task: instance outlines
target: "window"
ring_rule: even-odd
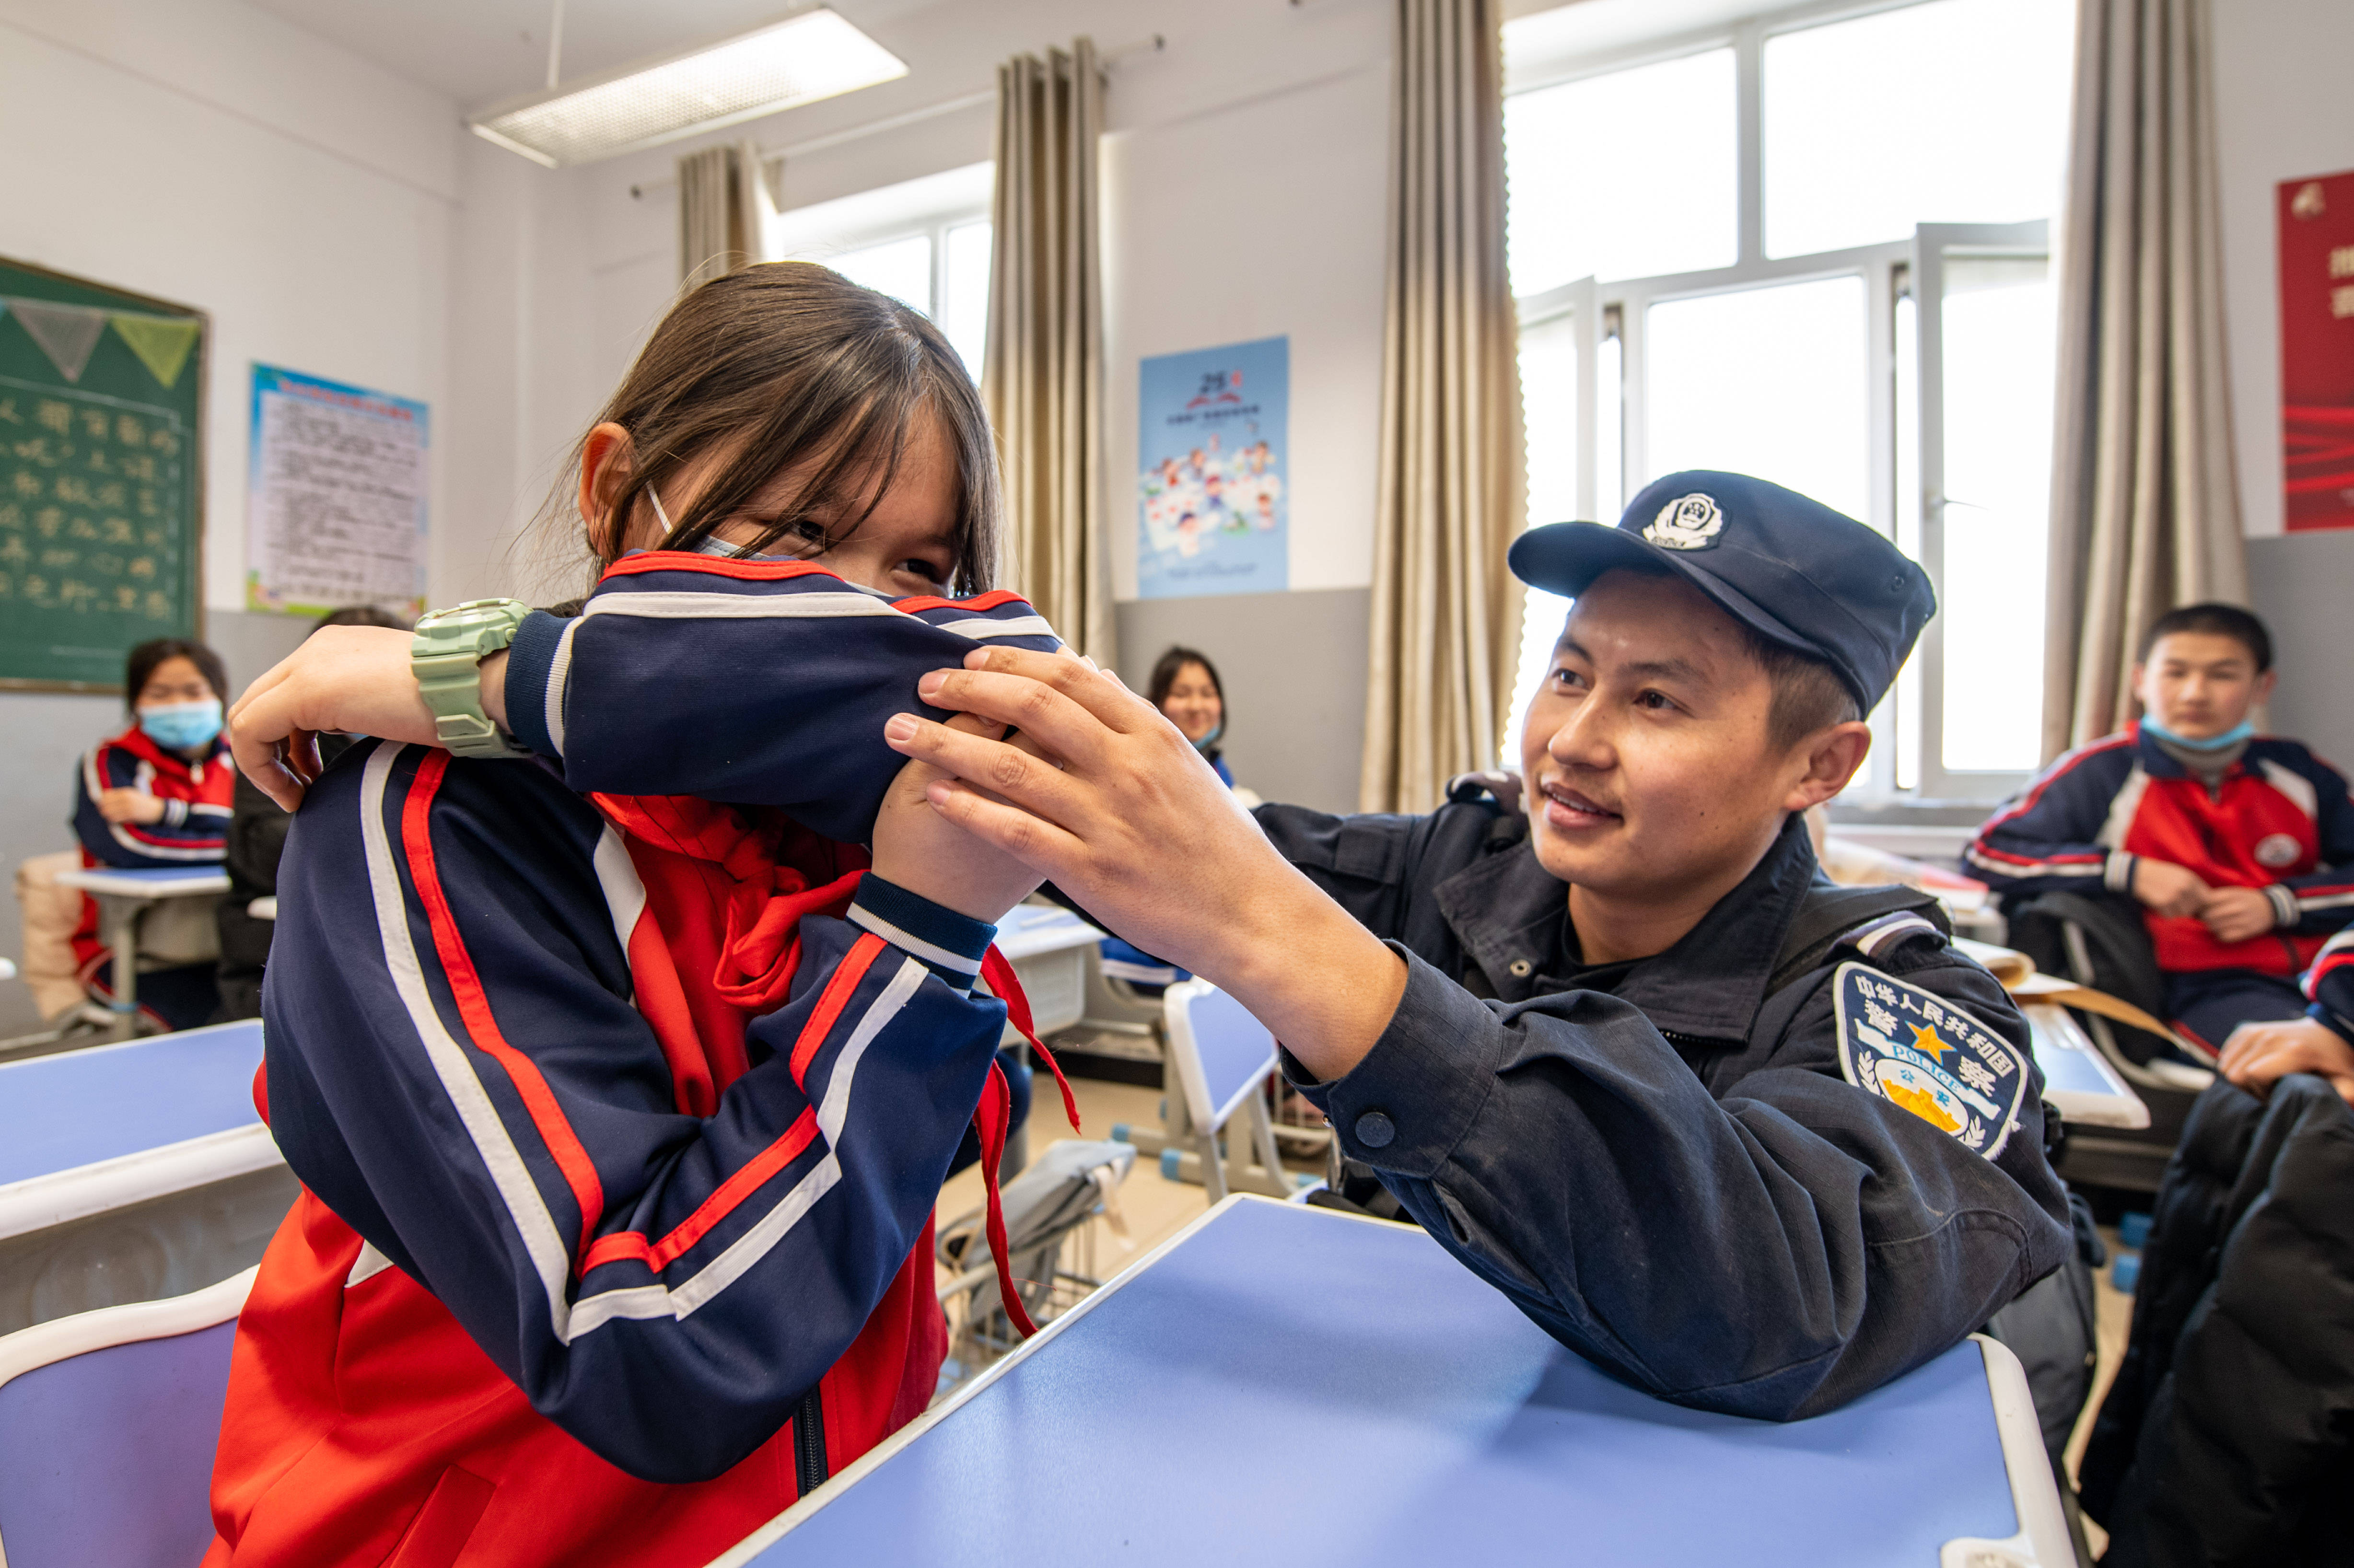
[[[993,165],[983,164],[779,214],[770,250],[780,259],[821,261],[855,282],[899,299],[937,322],[977,382],[981,370],[989,297],[992,227],[988,217]]]
[[[1929,570],[1942,606],[1894,692],[1875,714],[1873,758],[1853,792],[1924,799],[1993,799],[2016,788],[2039,760],[2044,554],[2054,325],[2045,234],[2061,196],[2074,6],[2066,0],[1905,0],[1856,16],[1769,15],[1641,55],[1597,54],[1576,6],[1507,24],[1509,258],[1520,309],[1532,524],[1577,516],[1614,522],[1627,496],[1658,475],[1691,466],[1754,472],[1810,494],[1887,533]],[[1522,636],[1522,703],[1535,689],[1564,607],[1532,593]]]

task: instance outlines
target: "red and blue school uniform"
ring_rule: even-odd
[[[225,736],[216,738],[206,757],[193,761],[163,748],[136,725],[86,754],[77,770],[73,825],[80,844],[84,868],[158,869],[218,863],[225,856],[235,778]],[[137,980],[141,1011],[154,1026],[177,1030],[206,1022],[218,1005],[212,963],[199,963],[142,972]],[[80,980],[89,993],[103,1001],[112,997],[112,959],[101,933],[98,903],[85,895],[81,918],[72,938]],[[164,816],[154,823],[109,822],[99,810],[98,799],[105,789],[133,788],[164,801]]]
[[[511,654],[508,706],[537,761],[472,760],[381,740],[355,745],[309,792],[280,866],[281,916],[265,987],[267,1118],[304,1192],[268,1251],[239,1328],[214,1487],[214,1568],[385,1562],[411,1565],[703,1564],[924,1409],[946,1342],[932,1277],[931,1213],[953,1151],[977,1112],[992,1164],[1005,1114],[997,1043],[1015,989],[985,926],[875,877],[859,848],[903,759],[880,740],[889,713],[918,709],[915,682],[988,640],[1052,649],[1053,633],[1018,598],[885,602],[809,566],[653,552],[617,563],[577,619],[531,618]],[[790,683],[734,678],[752,666],[792,671]]]
[[[2168,1007],[2178,1030],[2212,1053],[2241,1022],[2296,1017],[2307,1006],[2296,981],[2332,935],[2354,920],[2354,810],[2344,777],[2294,739],[2257,736],[2210,784],[2137,725],[2059,758],[2020,796],[1989,818],[1964,855],[1965,869],[1988,882],[2008,903],[2052,890],[2104,890],[2129,896],[2136,865],[2144,856],[2182,865],[2212,887],[2261,888],[2274,911],[2274,929],[2240,943],[2221,942],[2196,916],[2168,917],[2143,910],[2158,964],[2168,979]]]

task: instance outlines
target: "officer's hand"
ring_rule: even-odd
[[[2277,919],[2273,904],[2262,889],[2243,887],[2229,887],[2211,890],[2197,913],[2217,940],[2227,943],[2246,941],[2275,929]]]
[[[929,800],[947,818],[1024,862],[1129,941],[1226,988],[1320,1077],[1338,1077],[1372,1048],[1394,1012],[1405,978],[1401,961],[1280,856],[1176,726],[1110,675],[1067,657],[996,647],[970,654],[965,668],[927,675],[917,687],[926,702],[1013,726],[1054,761],[906,714],[886,723],[889,745],[956,776],[930,786]]]
[[[119,787],[104,789],[99,794],[96,803],[101,817],[110,823],[133,822],[142,824],[152,824],[162,821],[167,812],[163,800],[137,788]]]
[[[1038,886],[1041,875],[995,845],[958,826],[930,806],[928,789],[949,777],[927,762],[910,760],[901,769],[887,791],[875,828],[873,869],[881,878],[973,919],[993,924]],[[962,713],[949,718],[948,727],[996,739],[1004,734],[1003,726]]]
[[[2134,896],[2161,916],[2184,917],[2199,915],[2211,890],[2196,874],[2178,864],[2143,856],[2136,862],[2132,880]]]
[[[2324,1076],[2349,1105],[2354,1105],[2354,1048],[2327,1025],[2308,1017],[2285,1022],[2242,1024],[2227,1038],[2218,1068],[2229,1081],[2264,1098],[2274,1084],[2287,1074],[2304,1072]]]

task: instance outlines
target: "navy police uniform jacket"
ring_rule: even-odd
[[[1432,1236],[1569,1348],[1665,1399],[1754,1417],[1787,1420],[1835,1408],[1945,1351],[2062,1262],[2071,1242],[2065,1195],[2044,1154],[2045,1117],[2025,1025],[1997,981],[1915,912],[1884,913],[1844,933],[1795,979],[1772,986],[1787,935],[1822,882],[1802,822],[1794,817],[1751,875],[1666,953],[1589,969],[1571,960],[1565,888],[1535,860],[1522,819],[1461,791],[1432,816],[1333,816],[1278,805],[1256,813],[1278,849],[1406,959],[1409,979],[1394,1019],[1372,1053],[1341,1080],[1312,1084],[1287,1059],[1295,1086],[1328,1113],[1345,1157],[1367,1163]]]

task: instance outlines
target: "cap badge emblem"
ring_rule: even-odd
[[[1677,550],[1694,550],[1713,546],[1724,524],[1724,516],[1712,496],[1696,492],[1666,503],[1644,529],[1641,536],[1657,546]]]

